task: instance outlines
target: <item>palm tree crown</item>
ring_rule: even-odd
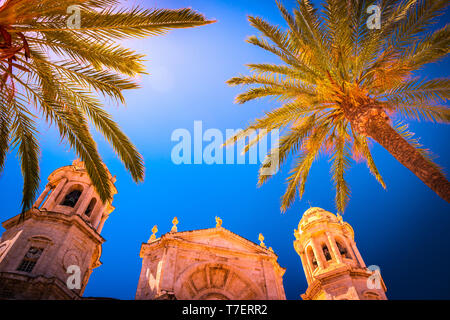
[[[48,122],[56,126],[63,140],[67,141],[85,163],[87,171],[101,199],[105,202],[111,198],[111,189],[107,173],[89,129],[89,121],[104,135],[136,182],[142,181],[144,176],[143,158],[128,138],[105,110],[94,91],[121,103],[125,103],[123,90],[139,88],[133,77],[145,72],[142,55],[115,43],[117,40],[165,34],[169,29],[201,26],[212,22],[190,9],[167,10],[163,9],[148,10],[138,7],[130,9],[119,9],[117,0],[5,0],[0,7],[0,170],[4,168],[7,151],[16,146],[24,178],[23,195],[23,211],[31,207],[39,186],[39,144],[37,138],[36,118],[39,114]],[[71,19],[78,9],[79,23],[74,23]]]
[[[438,61],[448,54],[450,46],[449,25],[434,31],[429,28],[444,11],[448,0],[382,0],[373,2],[361,0],[324,0],[322,12],[315,9],[309,0],[299,0],[292,14],[278,1],[278,7],[288,26],[286,32],[257,17],[249,16],[250,24],[261,32],[263,36],[251,36],[247,41],[279,57],[284,64],[248,64],[252,75],[235,77],[227,81],[229,85],[251,85],[247,91],[237,96],[236,103],[244,103],[254,99],[271,96],[282,102],[281,106],[269,112],[249,125],[247,129],[228,140],[226,145],[242,139],[252,130],[265,129],[269,132],[275,129],[284,130],[278,147],[270,151],[263,164],[263,168],[271,165],[275,156],[279,156],[279,164],[283,163],[290,153],[295,154],[295,164],[288,179],[287,189],[282,199],[282,211],[286,210],[293,202],[297,193],[302,197],[309,171],[314,160],[323,152],[331,155],[331,173],[336,189],[336,207],[342,213],[349,200],[350,190],[345,179],[345,174],[351,163],[351,158],[365,160],[370,171],[384,188],[385,184],[376,167],[369,148],[370,138],[379,143],[446,201],[450,201],[450,184],[440,169],[429,157],[426,150],[422,149],[404,124],[393,125],[391,119],[393,115],[409,119],[448,123],[450,119],[449,109],[444,105],[450,94],[450,82],[448,78],[426,80],[415,77],[413,72],[432,62]],[[381,28],[372,30],[367,27],[367,6],[377,4],[381,11]],[[263,183],[270,177],[259,172],[259,184]],[[258,142],[260,135],[246,147]]]

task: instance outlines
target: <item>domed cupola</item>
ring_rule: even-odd
[[[318,294],[325,292],[319,290],[323,282],[339,275],[345,275],[349,276],[355,273],[359,273],[359,279],[366,279],[372,275],[371,271],[367,269],[365,264],[355,244],[353,228],[347,223],[343,221],[342,216],[336,215],[321,208],[315,207],[310,207],[303,215],[298,225],[298,229],[294,231],[295,238],[294,247],[301,258],[307,281],[309,285],[307,292],[303,297],[307,299],[316,299]],[[350,295],[353,300],[361,296],[357,293]],[[385,298],[384,292],[375,294],[379,297]]]

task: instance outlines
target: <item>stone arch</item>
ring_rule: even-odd
[[[261,290],[249,277],[239,270],[229,265],[221,263],[210,263],[200,262],[189,267],[180,274],[177,279],[174,286],[174,292],[177,299],[182,300],[257,300],[265,299],[265,296]]]
[[[306,250],[307,254],[307,258],[310,262],[312,267],[312,272],[314,272],[318,267],[318,263],[311,245],[308,245]]]
[[[224,290],[219,288],[210,288],[212,289],[207,289],[203,290],[196,295],[192,300],[233,300],[233,296],[228,293]]]
[[[327,263],[332,260],[331,252],[328,246],[324,241],[321,245],[321,249]]]
[[[42,242],[48,244],[52,244],[54,243],[52,239],[47,235],[40,234],[38,235],[34,235],[29,238],[28,239],[29,242]]]
[[[97,205],[97,201],[98,202],[96,197],[92,197],[86,209],[85,210],[84,215],[85,215],[90,218],[93,216],[93,213]]]
[[[83,194],[84,188],[85,190],[84,186],[79,183],[74,182],[76,183],[69,183],[65,189],[61,194],[59,199],[57,203],[60,205],[64,206],[68,206],[72,208],[77,208],[81,202],[81,199]],[[78,192],[75,203],[73,205],[65,204],[65,203],[68,199],[66,198],[75,192]]]
[[[381,300],[382,298],[378,292],[371,290],[367,290],[363,292],[363,297],[367,300]]]
[[[335,242],[339,252],[343,258],[350,259],[352,259],[352,257],[350,253],[351,248],[348,248],[348,245],[347,247],[346,243],[342,237],[338,236],[335,237]]]

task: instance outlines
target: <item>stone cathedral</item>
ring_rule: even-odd
[[[48,184],[31,209],[24,214],[13,217],[2,224],[6,230],[0,238],[0,299],[51,299],[80,300],[93,270],[101,265],[100,260],[104,238],[100,235],[108,216],[115,210],[111,202],[103,203],[95,190],[81,161],[75,160],[72,164],[55,170],[48,178]],[[223,227],[221,219],[216,216],[216,227],[189,231],[177,231],[178,219],[174,218],[172,230],[158,238],[156,225],[152,230],[153,234],[141,247],[142,267],[137,286],[135,299],[196,300],[286,300],[282,279],[285,271],[277,262],[278,256],[263,243],[264,237],[260,234],[260,245],[248,240]],[[294,234],[294,248],[300,257],[308,285],[306,292],[300,296],[303,300],[342,299],[356,300],[386,299],[386,287],[378,271],[367,268],[356,246],[352,227],[338,216],[314,206],[305,212]],[[115,184],[115,177],[109,174],[111,185]],[[78,280],[72,281],[76,275]]]

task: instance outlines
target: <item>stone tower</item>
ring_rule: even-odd
[[[280,267],[277,261],[277,256],[271,248],[267,249],[260,234],[261,245],[256,244],[222,227],[220,218],[216,218],[217,224],[215,228],[178,232],[175,224],[179,222],[174,218],[174,226],[170,232],[156,238],[155,234],[157,230],[156,226],[152,229],[153,233],[148,242],[142,244],[140,255],[143,259],[141,272],[136,293],[136,300],[149,299],[208,300],[270,300],[286,300],[282,279],[285,269]]]
[[[100,234],[104,224],[109,215],[115,208],[109,203],[102,203],[89,178],[83,162],[76,160],[71,165],[62,167],[54,171],[48,178],[48,183],[45,189],[31,209],[25,213],[23,219],[18,215],[4,222],[3,226],[6,230],[2,235],[0,242],[0,299],[79,299],[82,295],[93,269],[100,266],[101,246],[105,240]],[[114,195],[117,191],[114,186],[115,178],[108,173]]]
[[[375,265],[367,268],[356,246],[354,239],[354,231],[348,223],[342,221],[342,217],[335,215],[320,208],[312,207],[305,212],[298,226],[298,230],[294,231],[295,238],[294,247],[301,259],[308,285],[306,292],[301,296],[305,300],[345,300],[360,300],[387,299],[385,294],[386,288],[378,269]]]

